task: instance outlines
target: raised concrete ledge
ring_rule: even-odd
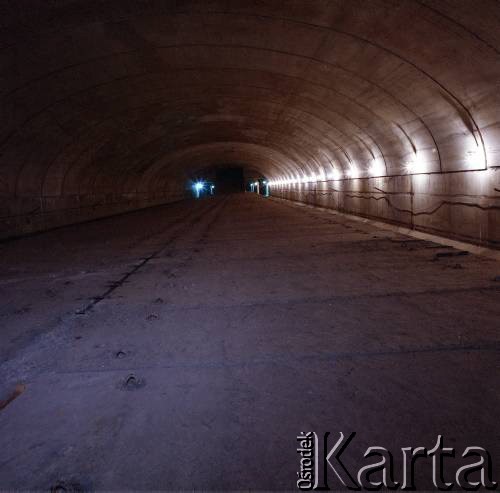
[[[499,261],[500,261],[500,250],[490,248],[427,233],[401,226],[396,225],[359,216],[352,214],[346,213],[333,209],[277,197],[270,196],[269,198],[276,201],[283,202],[290,206],[305,207],[322,210],[331,214],[341,216],[356,221],[370,224],[379,228],[400,233],[418,239],[430,241],[460,250],[467,251],[473,254]]]
[[[137,202],[116,202],[108,204],[100,204],[77,207],[70,209],[62,209],[43,212],[30,216],[26,214],[12,217],[0,218],[0,244],[65,228],[108,219],[115,217],[173,204],[186,200],[187,196],[185,194],[181,196],[174,196],[169,199],[165,197],[156,201],[145,201],[141,204]],[[32,219],[27,224],[23,222],[26,218]]]

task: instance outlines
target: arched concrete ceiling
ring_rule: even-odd
[[[418,157],[427,172],[446,172],[497,166],[500,137],[499,117],[500,97],[500,6],[497,1],[439,0],[272,0],[160,0],[138,1],[110,0],[35,1],[19,0],[0,3],[1,114],[0,125],[0,194],[24,196],[54,196],[103,192],[151,191],[182,182],[202,167],[226,161],[245,164],[270,177],[293,177],[337,170],[344,173],[354,164],[362,177],[368,175],[374,159],[380,164],[377,172],[393,176],[413,171],[406,166]]]

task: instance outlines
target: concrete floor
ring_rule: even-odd
[[[367,464],[361,455],[368,445],[381,445],[396,453],[402,446],[433,446],[439,433],[460,455],[467,444],[488,448],[497,466],[500,457],[499,318],[500,265],[496,261],[470,255],[435,256],[459,252],[433,243],[415,240],[321,210],[307,209],[246,194],[175,204],[66,228],[0,245],[0,401],[14,395],[16,384],[24,383],[24,391],[0,411],[0,489],[34,489],[58,486],[97,489],[295,489],[298,461],[296,435],[301,431],[358,433],[345,462],[353,466]],[[430,486],[429,468],[424,464],[417,472],[420,487]],[[137,385],[123,385],[133,373]],[[331,488],[339,486],[332,477]]]

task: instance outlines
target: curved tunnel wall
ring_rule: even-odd
[[[500,243],[499,115],[500,101],[500,8],[495,1],[357,0],[209,1],[152,0],[141,2],[84,0],[53,2],[21,1],[0,5],[1,118],[0,123],[0,235],[6,237],[184,198],[186,180],[202,167],[225,162],[245,164],[272,180],[273,195],[322,205],[494,246]]]

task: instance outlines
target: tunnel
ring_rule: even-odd
[[[500,252],[500,3],[491,0],[0,0],[0,491],[357,490],[494,490],[500,479]]]

